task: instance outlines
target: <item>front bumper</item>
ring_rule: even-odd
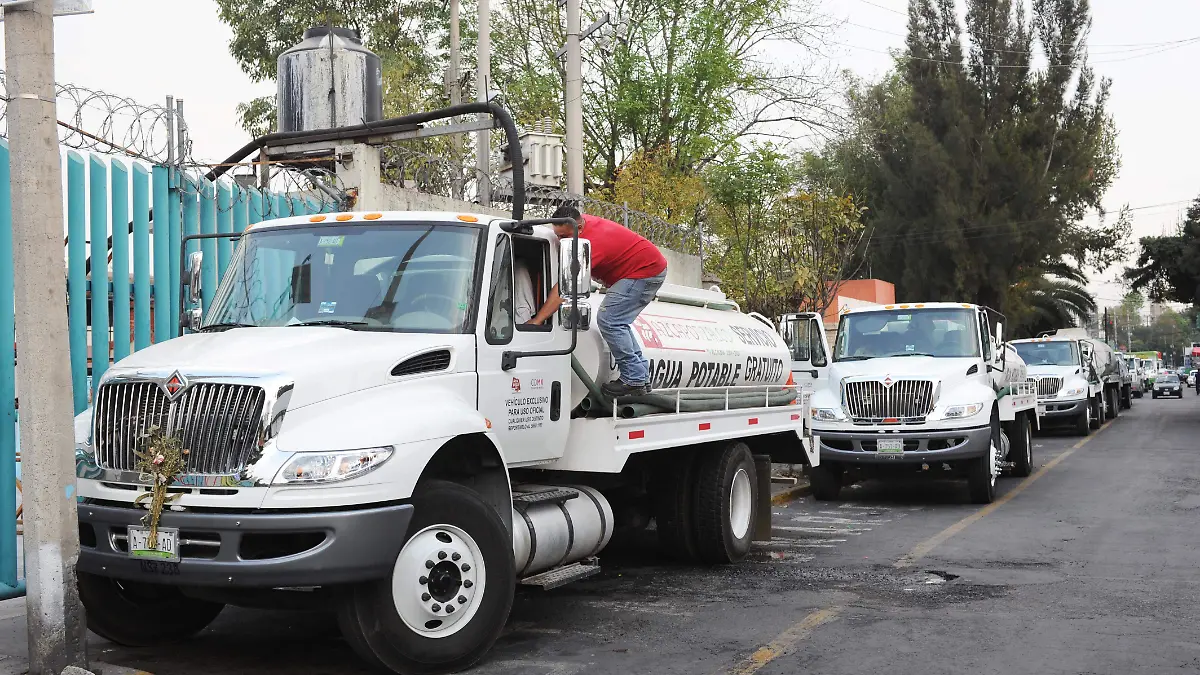
[[[1070,401],[1061,401],[1048,399],[1038,402],[1039,411],[1043,421],[1048,422],[1069,419],[1074,419],[1086,412],[1086,407],[1089,403],[1088,399],[1082,399]]]
[[[940,462],[976,458],[987,455],[991,440],[991,426],[981,426],[964,429],[884,432],[874,431],[814,431],[814,435],[820,435],[822,462],[830,461],[854,464],[886,464]],[[904,452],[878,452],[877,441],[882,438],[903,440]]]
[[[296,586],[320,586],[384,578],[391,572],[405,536],[414,507],[408,504],[382,506],[352,510],[299,513],[268,513],[164,512],[159,527],[179,529],[181,560],[176,563],[131,559],[127,554],[127,526],[140,525],[145,509],[80,504],[78,508],[81,548],[77,570],[102,576],[183,586],[265,588]]]
[[[1159,396],[1179,396],[1182,392],[1182,388],[1178,387],[1172,388],[1154,388],[1153,393]]]

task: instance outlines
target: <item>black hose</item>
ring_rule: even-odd
[[[209,171],[205,176],[207,180],[214,181],[252,153],[271,145],[277,145],[287,141],[302,141],[317,142],[327,140],[342,140],[409,130],[414,126],[437,120],[468,114],[489,114],[499,122],[506,135],[513,169],[513,194],[512,219],[522,221],[525,199],[524,176],[524,165],[516,126],[510,114],[502,107],[495,103],[472,102],[451,106],[445,108],[356,125],[327,129],[271,133],[250,141],[218,166]]]

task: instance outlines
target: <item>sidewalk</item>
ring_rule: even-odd
[[[0,675],[26,675],[28,668],[25,597],[0,602]],[[97,675],[148,675],[143,671],[105,664],[101,660],[108,649],[97,637],[89,633],[89,657],[91,661],[91,671]]]

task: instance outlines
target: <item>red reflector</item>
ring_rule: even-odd
[[[639,430],[637,431],[633,431],[629,432],[628,437],[631,440],[640,439],[644,438],[645,434],[644,430]]]
[[[792,413],[791,418],[792,421],[796,421],[800,419],[802,417],[798,414],[793,414]]]
[[[758,418],[749,418],[748,423],[750,425],[757,425],[759,421]]]
[[[888,424],[894,424],[899,422],[899,418],[885,418],[884,420],[883,418],[883,423]]]
[[[700,423],[697,428],[701,431],[710,430],[712,424],[708,423]]]

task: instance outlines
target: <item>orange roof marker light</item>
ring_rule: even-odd
[[[342,222],[349,221],[354,217],[353,214],[338,214],[335,218],[337,221]]]
[[[456,217],[461,221],[471,223],[477,223],[479,219],[475,216],[467,214],[460,214]]]
[[[895,308],[895,306],[893,305],[888,305],[883,309],[887,310],[891,310]]]
[[[383,214],[381,213],[369,213],[364,216],[364,219],[369,220],[376,220],[382,218]]]
[[[310,217],[309,221],[315,223],[322,222],[327,219],[325,215],[315,215]]]
[[[924,308],[925,306],[924,302],[919,304],[915,304],[914,307],[917,308]]]

